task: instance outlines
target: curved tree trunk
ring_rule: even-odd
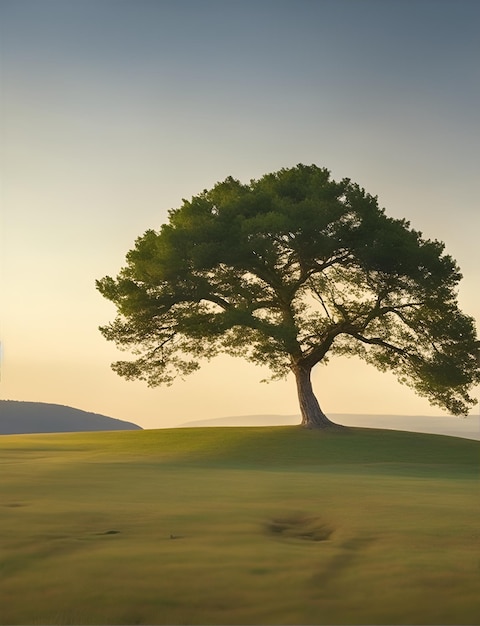
[[[297,366],[291,369],[295,373],[299,402],[301,411],[302,421],[301,425],[308,429],[324,429],[334,427],[338,427],[335,423],[331,422],[322,411],[313,390],[311,382],[311,368]]]

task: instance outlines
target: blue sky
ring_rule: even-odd
[[[0,4],[1,172],[1,280],[2,398],[56,402],[135,421],[145,427],[172,425],[193,419],[252,413],[295,413],[297,408],[293,381],[261,385],[265,372],[226,357],[206,365],[200,373],[167,389],[152,389],[117,378],[108,365],[119,356],[96,329],[114,316],[113,307],[94,290],[95,278],[117,273],[136,237],[167,220],[167,210],[229,175],[244,181],[302,162],[329,168],[335,178],[349,177],[377,196],[389,215],[406,218],[427,237],[446,241],[447,251],[456,258],[464,274],[458,299],[464,311],[480,320],[478,241],[480,214],[476,185],[480,168],[480,4],[475,0],[46,0],[5,0]],[[353,360],[343,359],[317,371],[314,382],[322,407],[328,412],[435,414],[440,413],[393,379]]]

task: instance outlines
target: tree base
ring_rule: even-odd
[[[313,430],[330,430],[343,427],[331,421],[323,412],[320,408],[318,405],[309,408],[314,410],[302,412],[302,419],[301,426],[306,429]]]
[[[308,421],[307,423],[302,421],[301,426],[302,428],[307,430],[324,431],[332,432],[335,431],[344,431],[348,428],[344,426],[333,422],[332,422],[326,418],[326,421],[322,421],[321,423]]]

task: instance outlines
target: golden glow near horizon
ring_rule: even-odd
[[[188,4],[189,12],[176,3],[96,2],[67,3],[27,0],[0,6],[1,38],[1,282],[2,398],[60,403],[136,422],[143,427],[169,426],[196,419],[233,415],[298,413],[294,380],[260,384],[268,372],[227,356],[214,360],[195,375],[168,388],[154,389],[118,378],[108,365],[119,356],[96,329],[114,317],[114,308],[95,291],[95,278],[117,274],[137,236],[167,220],[167,210],[229,175],[244,181],[302,162],[329,168],[334,178],[349,177],[377,197],[389,216],[405,217],[428,238],[443,240],[464,274],[459,296],[462,309],[480,321],[479,214],[475,181],[480,170],[476,41],[480,4],[428,0],[418,4],[364,2],[265,2],[219,3],[214,0]],[[356,359],[333,359],[327,367],[317,366],[313,383],[325,412],[436,415],[442,413],[387,374],[381,374]]]

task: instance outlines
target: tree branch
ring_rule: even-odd
[[[378,345],[393,351],[403,356],[411,357],[412,355],[405,349],[400,348],[378,337],[370,338],[365,337],[359,333],[348,333],[353,337],[364,343],[372,345]]]

